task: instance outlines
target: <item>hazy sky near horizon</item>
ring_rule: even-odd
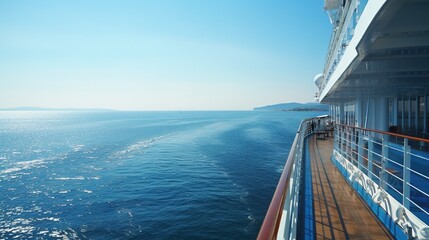
[[[323,70],[331,28],[328,17],[323,10],[323,0],[290,1],[286,0],[182,0],[88,1],[84,0],[60,1],[5,0],[0,2],[0,108],[26,106],[65,108],[105,108],[123,110],[246,110],[258,106],[286,102],[312,102],[316,88],[312,79]]]

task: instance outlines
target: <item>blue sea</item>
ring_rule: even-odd
[[[0,239],[231,239],[252,239],[256,237],[275,189],[300,121],[304,118],[319,115],[313,112],[266,112],[262,111],[224,112],[125,112],[118,111],[94,112],[60,111],[3,111],[0,115]]]

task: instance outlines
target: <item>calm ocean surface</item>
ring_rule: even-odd
[[[302,119],[320,114],[316,112],[271,112],[247,111],[243,112],[0,112],[0,238],[45,239],[246,239],[254,239],[257,235],[279,178],[299,123]]]

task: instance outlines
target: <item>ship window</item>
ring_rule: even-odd
[[[402,99],[398,99],[397,110],[397,119],[398,127],[403,128],[403,101]]]
[[[424,133],[427,134],[429,133],[428,129],[429,127],[429,96],[426,96],[425,107],[425,112],[426,124],[424,126]]]
[[[398,128],[403,134],[426,138],[428,137],[429,117],[429,95],[424,96],[414,96],[416,97],[397,99],[397,106],[391,106],[391,102],[389,100],[389,123],[394,126],[391,121],[391,109],[396,109],[396,121]]]
[[[419,98],[418,96],[418,120],[417,129],[419,133],[423,133],[424,131],[424,126],[425,108],[425,98],[424,96],[420,96]]]
[[[404,99],[403,102],[403,118],[404,122],[403,123],[404,129],[403,129],[405,133],[408,133],[410,128],[409,116],[410,112],[409,99]]]
[[[393,99],[389,99],[389,116],[388,114],[389,118],[388,120],[389,122],[389,126],[393,126],[394,124],[394,101]]]
[[[349,104],[346,104],[345,107],[345,114],[346,124],[348,125],[355,126],[355,104],[353,103]]]
[[[340,114],[341,111],[340,108],[341,110],[340,106],[336,106],[335,108],[336,116],[336,121],[337,123],[341,123]]]
[[[415,98],[411,98],[410,101],[410,130],[412,131],[416,131],[416,127],[417,115],[418,114],[417,109],[417,99]]]

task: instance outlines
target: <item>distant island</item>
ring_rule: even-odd
[[[32,107],[16,107],[14,108],[0,108],[0,111],[113,111],[115,110],[105,109],[95,109],[97,108],[89,109],[68,108],[50,108]]]
[[[317,103],[300,103],[293,102],[289,103],[284,103],[259,107],[256,107],[252,110],[263,111],[329,111],[329,105]]]

